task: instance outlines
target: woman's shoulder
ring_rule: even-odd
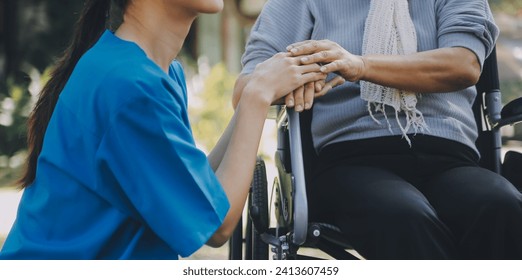
[[[82,57],[77,66],[77,70],[87,72],[90,79],[94,82],[98,80],[107,84],[119,85],[134,85],[139,79],[146,83],[155,79],[164,76],[164,72],[153,61],[148,58],[146,54],[136,43],[120,39],[111,32],[107,30],[102,35],[96,44]],[[116,80],[119,83],[111,83]]]
[[[113,96],[119,99],[129,99],[133,97],[149,97],[160,94],[166,91],[171,91],[170,80],[169,76],[157,65],[145,56],[138,53],[126,52],[107,57],[107,54],[102,55],[107,59],[100,59],[95,52],[89,55],[92,57],[87,56],[85,62],[77,67],[79,81],[83,80],[82,84],[87,84],[98,92],[102,92],[106,97]]]
[[[180,81],[173,82],[171,77],[150,59],[146,55],[137,45],[116,40],[108,40],[104,35],[95,46],[88,51],[77,64],[60,98],[65,103],[74,108],[78,107],[82,104],[91,104],[95,107],[107,111],[114,111],[130,102],[137,102],[151,100],[171,100],[172,95],[183,95],[183,90],[174,86]]]

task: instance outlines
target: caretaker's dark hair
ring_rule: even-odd
[[[18,182],[22,188],[29,186],[35,179],[37,160],[42,148],[43,140],[49,121],[53,112],[59,96],[77,63],[82,55],[94,45],[106,28],[115,29],[122,22],[122,14],[127,4],[128,0],[87,0],[76,24],[73,36],[71,42],[55,65],[50,75],[50,78],[41,91],[37,102],[28,119],[28,130],[27,134],[28,148],[28,155],[24,172]]]

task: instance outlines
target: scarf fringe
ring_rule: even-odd
[[[404,54],[415,53],[417,50],[417,40],[414,26],[409,13],[408,0],[371,0],[370,9],[366,23],[363,41],[363,55],[368,54]],[[380,124],[381,123],[375,116],[373,112],[378,112],[383,114],[388,125],[388,129],[393,133],[391,124],[385,111],[387,105],[391,107],[395,110],[395,118],[403,136],[411,147],[411,141],[407,135],[411,129],[414,134],[429,130],[422,114],[416,107],[417,101],[417,94],[383,86],[361,80],[361,98],[368,102],[368,110],[373,120]],[[404,112],[406,119],[406,124],[401,124],[399,116],[399,112]]]
[[[429,128],[426,124],[422,112],[415,108],[412,110],[395,110],[395,115],[396,121],[401,131],[403,137],[408,143],[411,148],[411,141],[408,135],[407,135],[411,128],[413,131],[413,136],[420,132],[421,133],[429,132]],[[372,119],[378,124],[382,125],[381,121],[374,116],[374,112],[377,113],[381,113],[384,117],[386,121],[390,133],[393,133],[392,125],[391,124],[386,113],[386,106],[382,103],[372,102],[368,102],[367,105],[368,111]],[[400,122],[399,113],[404,111],[406,118],[406,124],[403,124]]]

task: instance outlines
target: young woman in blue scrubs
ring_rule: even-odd
[[[298,59],[282,53],[258,66],[243,91],[241,100],[229,125],[213,151],[207,156],[196,148],[187,115],[187,94],[182,66],[175,60],[192,23],[199,13],[216,13],[222,9],[223,0],[87,0],[71,44],[56,67],[40,96],[29,122],[29,153],[27,168],[21,181],[24,192],[15,223],[0,253],[0,259],[177,259],[179,255],[188,256],[203,245],[220,246],[227,241],[241,215],[251,180],[264,121],[271,103],[307,83],[324,79],[318,65],[300,66]],[[122,11],[123,21],[116,29],[107,30],[111,5]]]

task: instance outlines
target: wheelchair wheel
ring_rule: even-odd
[[[242,260],[242,256],[243,234],[243,220],[244,219],[240,218],[238,224],[231,237],[229,241],[229,260]]]
[[[248,220],[246,224],[245,244],[246,248],[245,253],[246,259],[263,260],[268,259],[268,245],[261,240],[260,233],[265,233],[268,229],[269,218],[268,215],[268,206],[267,183],[266,168],[263,160],[258,159],[256,165],[248,201]]]

